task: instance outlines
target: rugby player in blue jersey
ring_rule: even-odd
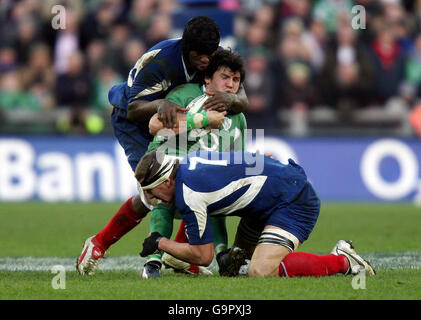
[[[231,250],[217,257],[221,274],[233,276],[238,274],[241,265],[245,264],[246,256],[251,259],[248,269],[248,276],[281,276],[281,264],[285,258],[307,240],[317,221],[320,209],[320,201],[302,167],[290,159],[287,165],[266,156],[244,152],[221,152],[199,151],[190,154],[180,161],[155,150],[147,153],[140,162],[135,173],[139,183],[149,195],[165,203],[174,205],[178,209],[185,224],[189,243],[179,243],[166,238],[155,232],[145,239],[141,256],[146,256],[158,249],[162,250],[186,262],[206,266],[212,262],[214,255],[212,225],[209,221],[211,216],[226,216],[233,215],[242,217],[238,228],[235,243],[239,250]],[[369,274],[374,274],[374,269],[358,255],[349,243],[341,240],[330,255],[344,261],[344,269],[338,271],[346,274],[359,272],[361,268]]]
[[[167,129],[176,126],[176,113],[185,109],[168,100],[164,99],[167,93],[177,86],[190,82],[199,82],[209,64],[211,54],[218,49],[220,39],[219,28],[213,20],[207,17],[200,16],[192,19],[187,23],[181,39],[166,40],[159,43],[147,51],[137,62],[130,72],[127,81],[113,87],[109,93],[109,101],[114,106],[111,118],[111,122],[114,128],[115,135],[123,148],[133,171],[141,158],[145,153],[153,137],[149,134],[149,120],[155,113]],[[95,273],[99,261],[104,255],[106,250],[128,232],[134,228],[145,217],[152,207],[143,195],[143,191],[139,188],[139,194],[128,199],[100,232],[86,240],[80,256],[77,262],[77,269],[80,274],[91,275]],[[231,113],[240,113],[248,107],[248,101],[242,86],[237,93],[218,92],[204,103],[203,109],[207,111],[212,110]]]

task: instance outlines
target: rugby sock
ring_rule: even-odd
[[[279,276],[295,277],[316,276],[314,277],[332,275],[340,273],[346,273],[349,267],[349,263],[346,257],[342,255],[336,255],[332,254],[324,255],[318,255],[310,253],[300,252],[293,252],[288,255],[281,263],[279,267]]]
[[[173,230],[173,225],[174,215],[175,211],[173,207],[160,203],[162,204],[155,205],[151,213],[150,226],[150,233],[157,232],[167,238],[171,237]]]
[[[153,209],[151,213],[150,226],[150,233],[157,232],[167,238],[171,237],[173,230],[173,225],[174,213],[175,211],[173,207],[163,204],[157,204]],[[163,251],[159,249],[159,253],[155,253],[148,256],[146,263],[153,261],[161,261]]]
[[[148,256],[146,260],[147,260],[146,263],[153,261],[159,261],[161,263],[162,256],[163,252],[160,250],[159,249],[159,253],[155,253]]]
[[[226,218],[224,217],[211,217],[210,220],[212,226],[214,237],[214,244],[215,256],[220,252],[225,250],[227,249],[228,237],[226,227]]]
[[[135,210],[132,203],[132,197],[126,201],[108,223],[93,239],[102,249],[107,250],[110,246],[116,242],[123,236],[131,230],[140,223],[144,216],[139,215]]]

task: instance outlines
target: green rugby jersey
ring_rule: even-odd
[[[155,136],[152,142],[149,144],[148,151],[158,148],[168,154],[179,156],[184,156],[188,153],[200,150],[222,151],[237,150],[245,150],[245,143],[247,124],[243,113],[232,115],[226,115],[224,122],[220,129],[208,129],[206,128],[194,129],[188,132],[180,134],[176,136]],[[188,83],[178,86],[167,94],[166,99],[175,103],[189,110],[189,112],[196,113],[202,111],[202,104],[210,97],[204,93],[204,86],[192,83]]]

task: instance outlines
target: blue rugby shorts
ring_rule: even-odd
[[[274,210],[264,225],[271,225],[276,226],[296,236],[301,243],[307,240],[317,222],[320,210],[320,200],[310,182],[307,181],[304,187],[297,197],[290,204],[282,205],[278,208]]]
[[[145,137],[141,133],[138,126],[131,122],[127,120],[125,110],[118,108],[114,107],[111,117],[111,122],[113,126],[115,135],[119,143],[124,150],[128,160],[129,164],[134,172],[138,163],[143,156],[146,152],[151,139]]]

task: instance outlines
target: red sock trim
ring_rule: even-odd
[[[174,241],[181,243],[188,243],[188,239],[186,233],[184,221],[182,220],[178,231],[174,239]]]
[[[199,267],[196,265],[190,265],[190,268],[189,266],[188,271],[192,273],[197,274],[199,273]]]
[[[346,273],[349,264],[345,256],[341,255],[335,255],[331,254],[327,255],[319,255],[302,252],[293,252],[286,257],[279,266],[279,275],[282,276],[292,277],[319,276],[326,276],[341,273]]]
[[[117,212],[111,219],[108,223],[93,239],[100,245],[100,247],[106,250],[113,244],[119,240],[123,236],[131,230],[140,223],[143,217],[136,212],[133,206],[132,201],[133,197],[131,197],[123,204]]]

